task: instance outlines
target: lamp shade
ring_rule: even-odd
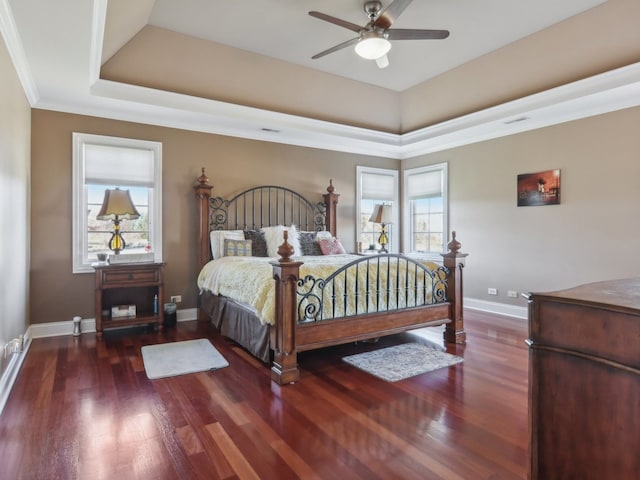
[[[121,190],[117,188],[115,189],[109,189],[105,190],[105,195],[102,206],[96,217],[99,220],[106,220],[125,219],[129,220],[138,219],[140,215],[132,201],[129,190]]]
[[[371,222],[378,224],[392,224],[392,209],[391,205],[379,204],[374,206],[374,210],[369,220]]]
[[[370,60],[375,60],[386,55],[391,48],[391,43],[385,38],[373,31],[364,34],[355,46],[356,53],[362,58]]]

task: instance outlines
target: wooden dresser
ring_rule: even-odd
[[[533,480],[573,479],[582,480],[596,479],[600,480],[640,478],[640,278],[593,283],[557,292],[528,294],[529,306],[529,416],[530,450],[529,478]]]

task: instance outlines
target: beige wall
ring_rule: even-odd
[[[403,162],[403,169],[446,161],[449,165],[450,228],[457,231],[462,250],[469,253],[465,275],[465,296],[488,301],[525,305],[525,301],[507,298],[507,290],[526,291],[546,291],[601,280],[636,276],[640,274],[640,258],[636,252],[640,229],[637,210],[640,203],[640,136],[637,132],[640,121],[640,108],[635,108],[445,151]],[[561,204],[552,206],[516,207],[516,179],[518,174],[538,172],[549,169],[561,169]],[[498,288],[498,297],[486,295],[488,286]]]
[[[196,238],[197,226],[194,209],[196,202],[192,186],[204,165],[214,187],[214,195],[232,194],[258,184],[277,184],[291,187],[308,197],[320,201],[331,178],[340,196],[338,224],[338,233],[349,249],[355,245],[355,165],[364,165],[385,168],[399,168],[399,161],[249,140],[41,110],[34,110],[32,114],[32,204],[31,323],[71,320],[74,315],[92,318],[94,314],[93,296],[94,287],[92,274],[72,274],[71,255],[71,210],[72,132],[128,137],[163,142],[163,255],[166,262],[166,295],[183,295],[182,308],[196,307]]]
[[[25,332],[28,326],[29,266],[29,186],[30,164],[30,106],[26,98],[4,42],[0,39],[0,225],[2,229],[0,237],[0,347],[4,346],[6,342]],[[0,371],[2,366],[2,360],[0,354]]]
[[[640,222],[635,221],[640,194],[636,179],[640,178],[640,139],[635,130],[640,121],[640,107],[471,145],[403,161],[403,168],[449,161],[450,228],[457,230],[464,251],[470,253],[465,274],[465,297],[524,306],[524,300],[507,298],[506,291],[544,291],[605,279],[635,276],[640,272],[640,260],[635,253],[634,239],[640,237]],[[89,274],[71,274],[71,135],[73,131],[156,140],[163,142],[163,185],[164,257],[167,264],[167,295],[182,294],[185,308],[194,307],[196,302],[195,219],[191,216],[195,201],[191,186],[201,166],[206,166],[216,194],[233,193],[257,184],[275,183],[292,187],[306,195],[320,197],[331,177],[340,196],[339,213],[339,235],[350,249],[354,244],[355,165],[396,168],[396,161],[267,143],[96,118],[36,110],[32,111],[33,155],[31,314],[32,323],[68,320],[74,315],[93,317],[93,277]],[[557,168],[561,169],[562,191],[560,206],[516,207],[516,175]],[[487,287],[499,288],[499,296],[487,296]]]

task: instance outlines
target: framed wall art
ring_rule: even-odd
[[[517,206],[531,206],[552,205],[560,203],[560,169],[550,170],[535,173],[519,174],[517,177]]]

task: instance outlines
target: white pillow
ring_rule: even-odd
[[[318,231],[316,234],[316,240],[331,240],[333,237],[331,233],[331,232],[324,230],[326,231]]]
[[[215,260],[224,256],[224,239],[239,240],[243,240],[245,239],[243,230],[212,230],[210,233],[210,240],[212,255]]]
[[[264,227],[260,230],[264,233],[267,246],[267,255],[270,257],[277,257],[278,255],[277,250],[284,240],[283,234],[286,229],[288,232],[288,242],[294,249],[293,256],[301,256],[302,254],[295,225],[288,227],[280,226]]]

